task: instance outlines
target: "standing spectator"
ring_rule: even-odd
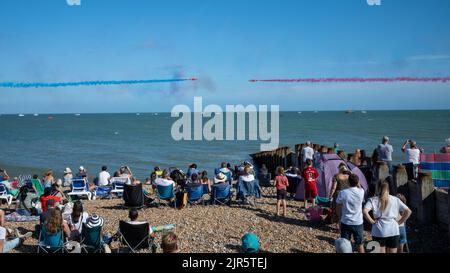
[[[352,156],[350,160],[350,162],[354,164],[355,166],[360,167],[362,165],[363,157],[362,159],[362,154],[360,149],[356,149],[354,154]]]
[[[44,174],[43,181],[43,183],[45,188],[50,188],[55,181],[54,177],[53,172],[51,169]]]
[[[280,209],[281,203],[283,206],[283,215],[285,218],[286,214],[286,209],[287,205],[286,204],[287,188],[289,185],[288,180],[284,173],[284,168],[280,166],[280,167],[277,168],[277,175],[275,178],[275,186],[277,190],[277,206],[276,210],[277,216],[280,216]]]
[[[418,177],[418,167],[419,169],[421,151],[417,146],[416,142],[411,140],[406,140],[402,146],[402,152],[406,154],[406,163],[408,164],[412,164],[413,166],[413,175],[415,179]],[[406,147],[408,143],[411,144],[409,148]]]
[[[446,146],[442,147],[441,149],[441,153],[448,153],[446,154],[450,153],[450,138],[446,139]]]
[[[302,161],[303,165],[301,166],[305,166],[307,159],[310,159],[312,162],[314,155],[314,151],[312,147],[311,146],[311,142],[309,141],[306,142],[306,148],[305,146],[302,150]]]
[[[381,190],[378,196],[369,199],[364,208],[363,212],[366,219],[372,226],[372,239],[380,244],[380,253],[394,253],[398,252],[400,232],[399,226],[405,223],[410,216],[412,212],[400,199],[389,194],[389,183],[384,182],[380,185]],[[402,215],[401,219],[397,221],[398,214]],[[372,218],[369,213],[371,210],[375,219]]]
[[[179,249],[178,237],[174,232],[170,231],[163,235],[162,240],[161,246],[163,253],[179,253],[180,250]]]
[[[347,155],[345,151],[346,150],[339,150],[339,152],[337,154],[340,158],[341,159],[344,161],[347,161]]]
[[[408,241],[407,239],[406,222],[402,224],[399,224],[399,231],[400,235],[399,240],[399,244],[398,253],[403,253],[404,251],[405,245],[406,245]],[[402,194],[397,194],[397,196],[405,205],[406,203],[406,197]],[[397,221],[400,221],[403,215],[401,212],[397,218]]]
[[[341,191],[345,189],[350,187],[349,182],[349,175],[351,174],[347,167],[345,163],[341,163],[338,168],[339,168],[339,172],[333,177],[332,182],[332,186],[329,197],[332,201],[332,214],[333,212],[332,222],[337,224],[337,228],[339,229],[340,227],[338,223],[339,223],[341,216],[340,211],[341,213],[341,207],[337,205],[336,200],[339,193]]]
[[[312,204],[312,207],[315,207],[315,200],[318,194],[317,191],[316,179],[320,176],[317,170],[313,167],[312,166],[312,161],[311,159],[307,159],[305,163],[306,165],[305,169],[303,171],[302,175],[305,182],[305,198],[304,203],[305,209],[308,209],[308,200],[310,200]]]
[[[336,203],[342,205],[340,224],[341,237],[351,241],[352,235],[359,253],[365,253],[363,242],[364,244],[364,235],[363,218],[362,209],[364,198],[364,191],[361,187],[359,183],[359,179],[357,175],[351,174],[349,177],[349,181],[350,187],[339,192],[337,198]]]
[[[107,171],[107,166],[103,166],[100,173],[99,172],[98,179],[98,186],[101,187],[108,186],[110,182],[111,175]]]
[[[384,136],[382,140],[382,143],[378,145],[377,149],[379,158],[379,161],[382,161],[387,163],[389,170],[390,174],[391,173],[392,161],[392,154],[394,150],[391,144],[389,144],[389,137],[385,136]]]

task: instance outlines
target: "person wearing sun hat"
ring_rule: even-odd
[[[86,223],[86,227],[91,228],[102,227],[104,223],[104,219],[98,215],[94,213],[87,219]]]
[[[227,181],[227,177],[221,172],[216,176],[214,178],[214,184],[225,183]]]
[[[63,186],[71,185],[69,184],[72,182],[73,176],[72,170],[68,167],[66,167],[64,171],[63,180]]]
[[[257,253],[259,250],[259,242],[258,238],[255,234],[251,233],[246,233],[242,238],[242,248],[245,253]]]

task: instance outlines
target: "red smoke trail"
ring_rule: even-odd
[[[347,82],[354,83],[379,82],[383,83],[400,82],[432,82],[436,83],[437,82],[446,83],[450,81],[450,76],[448,77],[390,77],[368,78],[360,78],[356,77],[352,78],[309,78],[287,79],[265,79],[261,80],[253,79],[248,81],[255,83],[258,82],[269,82],[292,83],[296,83],[294,82],[303,83],[343,83]]]

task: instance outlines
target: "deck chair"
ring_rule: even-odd
[[[142,184],[134,185],[136,186],[126,184],[124,185],[123,194],[123,199],[125,203],[124,206],[127,208],[140,208],[144,207],[145,199],[143,191]]]
[[[112,177],[110,181],[112,185],[113,188],[110,193],[115,194],[120,197],[121,195],[122,197],[124,186],[125,184],[129,184],[130,179],[127,177]]]
[[[230,184],[226,183],[219,183],[221,184],[217,184],[212,187],[212,201],[215,206],[216,203],[223,204],[221,205],[227,204],[229,207],[231,204],[233,193],[231,190],[231,188]]]
[[[157,203],[160,204],[161,202],[161,200],[172,201],[174,202],[174,206],[176,209],[176,196],[172,185],[165,186],[157,185],[156,190],[156,199],[158,200]]]
[[[93,195],[89,190],[89,187],[87,181],[83,178],[76,178],[72,180],[71,188],[71,192],[67,193],[70,197],[75,195],[76,196],[87,196],[88,200],[92,200],[94,196]]]
[[[119,254],[121,248],[125,248],[135,254],[137,251],[146,249],[155,252],[154,243],[153,245],[153,240],[150,236],[149,231],[149,223],[145,223],[138,225],[130,224],[124,221],[119,221],[119,242],[120,244],[118,250]]]
[[[31,183],[36,189],[36,193],[38,196],[39,197],[43,195],[44,191],[44,187],[39,179],[31,179]]]
[[[65,253],[66,251],[63,241],[63,233],[61,229],[60,229],[54,234],[48,234],[45,225],[41,225],[38,241],[38,247],[37,252],[40,253]]]
[[[251,181],[238,181],[237,188],[237,200],[239,201],[239,205],[245,204],[249,204],[253,206],[257,206],[256,200],[257,198],[261,198],[261,189],[258,182],[255,180]]]
[[[270,196],[275,194],[276,193],[276,189],[274,185],[271,181],[271,173],[265,173],[267,174],[260,173],[258,176],[259,185],[260,185],[262,193],[266,196]]]
[[[8,208],[10,207],[13,200],[13,195],[9,194],[5,185],[0,183],[0,200],[5,200],[8,206]]]
[[[80,244],[81,244],[82,251],[86,253],[102,253],[103,251],[102,230],[102,226],[100,226],[92,228],[87,227],[83,222],[83,225]]]
[[[186,187],[187,191],[187,199],[188,205],[197,204],[195,203],[200,203],[204,204],[203,196],[204,192],[203,185],[201,184],[191,184]]]

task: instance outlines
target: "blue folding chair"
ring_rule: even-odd
[[[86,195],[88,199],[88,200],[95,199],[95,192],[94,194],[90,192],[88,183],[87,182],[85,178],[74,178],[72,181],[71,188],[71,192],[67,194],[70,196],[76,195],[77,196],[81,196]]]
[[[212,191],[212,197],[213,203],[214,205],[217,203],[224,205],[222,204],[228,204],[230,207],[233,194],[230,184],[226,183],[220,183],[222,184],[217,184],[213,186]]]
[[[201,201],[203,205],[204,204],[203,197],[203,191],[204,193],[203,185],[201,184],[193,184],[186,187],[187,191],[188,204],[191,205],[195,203]]]
[[[158,204],[162,203],[161,202],[161,200],[165,200],[170,202],[174,202],[174,206],[176,209],[176,197],[173,186],[171,185],[165,186],[157,185],[156,190],[156,199],[158,200]]]
[[[208,194],[210,194],[209,189],[209,188],[208,184],[204,184],[202,185],[203,191],[203,195]]]
[[[40,253],[62,253],[66,252],[63,239],[63,233],[61,229],[59,229],[56,233],[52,234],[48,233],[46,228],[43,224],[40,229],[39,237],[38,242],[38,248],[37,252]]]

